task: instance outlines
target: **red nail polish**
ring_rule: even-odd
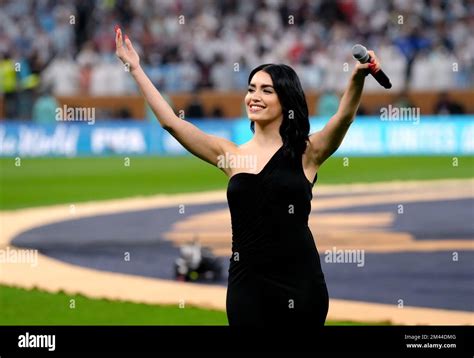
[[[116,33],[119,29],[119,25],[116,24],[114,28],[114,29]]]
[[[125,35],[125,39],[128,40],[129,39],[127,35]]]
[[[370,72],[374,73],[377,72],[376,69],[376,65],[373,63],[371,63],[368,65]]]

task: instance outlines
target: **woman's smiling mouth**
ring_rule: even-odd
[[[250,112],[254,113],[257,112],[261,111],[261,110],[265,109],[265,107],[261,105],[254,104],[250,104],[249,107]]]

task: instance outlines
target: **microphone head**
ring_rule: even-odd
[[[370,57],[370,56],[368,53],[367,48],[362,45],[358,44],[357,44],[352,47],[352,54],[355,59],[362,63],[365,63],[369,61]]]

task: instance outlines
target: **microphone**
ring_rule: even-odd
[[[366,48],[359,44],[353,45],[352,51],[353,57],[361,63],[366,63],[371,61],[371,57]],[[380,69],[376,72],[370,71],[371,75],[375,78],[380,85],[387,89],[391,88],[392,86],[389,79],[383,71]]]

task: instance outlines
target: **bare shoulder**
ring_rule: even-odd
[[[235,159],[238,159],[242,152],[241,146],[239,146],[233,142],[224,138],[220,138],[220,146],[221,148],[219,156],[217,158],[217,167],[223,171],[229,178],[234,174],[235,170],[238,165],[238,161]]]

